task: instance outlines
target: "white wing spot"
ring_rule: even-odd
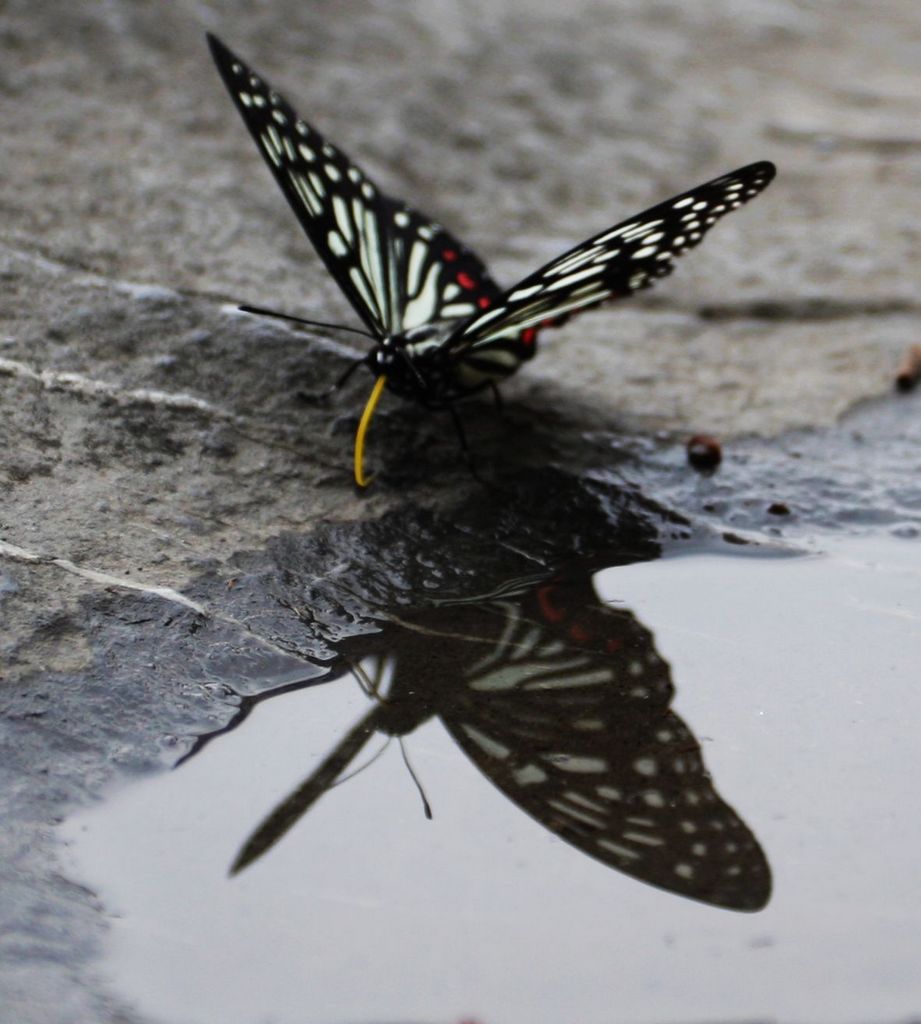
[[[598,846],[610,852],[623,859],[630,860],[637,860],[640,856],[637,852],[616,843],[606,838],[598,839]]]
[[[510,301],[517,301],[528,297],[539,292],[544,288],[543,284],[538,284],[528,287],[519,289],[509,295],[508,297]]]
[[[313,149],[302,143],[298,145],[298,150],[305,161],[310,162],[314,162],[316,159],[316,155]]]
[[[315,173],[311,171],[308,175],[310,182],[318,196],[321,197],[325,196],[326,190],[321,178]]]
[[[339,232],[335,231],[329,231],[327,239],[327,243],[330,250],[337,256],[341,257],[347,254],[349,250]]]
[[[357,267],[351,267],[349,273],[351,280],[368,307],[373,310],[377,308],[374,300],[366,284],[364,277]]]
[[[351,181],[356,183],[360,181],[362,176],[360,171],[354,167],[350,167],[348,171],[348,176]]]
[[[640,240],[651,233],[653,229],[662,223],[661,218],[653,221],[643,223],[636,230],[624,234],[623,238],[625,242],[634,242]]]
[[[507,758],[510,752],[509,748],[488,736],[477,729],[464,723],[462,727],[464,731],[484,752],[493,757],[503,759]]]
[[[259,94],[255,94],[253,97],[253,105],[256,107],[261,108],[266,106],[266,101],[265,97]]]
[[[447,317],[455,317],[468,316],[476,311],[476,307],[469,303],[456,303],[443,306],[440,312]]]
[[[605,824],[604,819],[594,816],[583,810],[572,807],[561,801],[553,800],[547,800],[548,804],[563,814],[598,829],[602,829]]]
[[[682,831],[688,834],[692,834],[697,831],[697,827],[695,823],[689,820],[682,820],[680,823],[680,827]]]
[[[655,759],[650,757],[642,757],[633,762],[633,767],[636,772],[644,776],[650,777],[655,775],[657,771],[657,763]]]
[[[598,238],[597,243],[604,243],[612,239],[620,236],[635,229],[639,226],[638,222],[632,222],[613,230]]]
[[[691,848],[691,852],[696,856],[702,857],[706,855],[707,851],[707,846],[703,843],[694,843]]]
[[[449,283],[443,290],[442,297],[446,302],[451,300],[459,294],[461,290],[459,286],[454,283]]]
[[[607,813],[607,808],[603,805],[586,797],[582,794],[576,791],[565,791],[564,798],[570,801],[595,812],[601,814]]]
[[[368,182],[364,182],[362,186],[362,194],[368,199],[373,198],[374,194],[374,188]]]
[[[296,123],[296,129],[299,134],[306,137],[309,133],[309,128],[307,124],[302,120],[298,120]]]
[[[417,241],[411,246],[407,272],[407,290],[409,295],[415,296],[418,289],[420,275],[427,249],[423,243]]]
[[[548,286],[547,290],[551,291],[563,288],[585,278],[599,274],[602,268],[593,266],[587,268],[568,275],[558,279]]]
[[[658,836],[634,832],[624,832],[622,834],[624,839],[647,846],[660,846],[664,845],[664,840]]]
[[[281,167],[281,161],[270,137],[266,135],[262,135],[260,138],[264,150],[273,164],[277,167]]]
[[[646,258],[654,254],[657,250],[657,246],[645,246],[633,253],[631,258],[635,260]]]
[[[674,203],[672,209],[680,209],[685,207],[693,203],[693,197],[686,197]]]
[[[335,165],[331,163],[327,163],[324,167],[324,171],[329,179],[334,182],[338,182],[341,178],[341,173]]]
[[[239,74],[243,72],[243,67],[239,62],[234,62],[231,66],[232,70],[235,74]]]
[[[643,800],[649,807],[662,808],[666,806],[666,803],[661,793],[656,790],[649,790],[643,794]]]
[[[260,82],[259,78],[255,75],[251,75],[249,81],[250,85],[254,88],[258,88],[260,86]]]
[[[534,764],[528,764],[512,771],[513,779],[520,785],[525,786],[545,782],[548,777],[546,772],[538,766]]]
[[[322,207],[311,187],[304,175],[299,173],[293,173],[289,171],[289,176],[299,194],[308,210],[312,215],[317,216],[322,212]]]
[[[252,106],[252,97],[249,93],[243,92],[239,92],[239,97],[244,106],[248,108]]]
[[[690,864],[684,863],[680,863],[675,866],[674,871],[679,877],[686,879],[691,879],[694,875],[694,869]]]
[[[327,143],[323,143],[322,150],[323,154],[327,157],[333,157],[335,154],[335,150],[331,144]]]
[[[276,122],[278,124],[283,126],[287,124],[287,119],[285,115],[282,111],[275,109],[272,113],[273,118]]]
[[[596,792],[605,799],[615,802],[620,801],[623,795],[621,791],[614,787],[604,785],[596,786]]]
[[[583,731],[602,731],[605,727],[605,723],[600,719],[580,719],[573,722],[573,727]]]
[[[555,765],[562,770],[575,773],[599,773],[605,771],[608,766],[608,762],[602,758],[572,756],[565,753],[552,753],[543,756],[545,760]]]
[[[398,227],[404,228],[407,227],[410,222],[410,216],[404,211],[397,211],[394,216],[394,220]]]
[[[353,235],[352,224],[350,219],[346,202],[338,195],[333,195],[332,200],[334,217],[340,230],[347,241],[351,245],[353,241]]]

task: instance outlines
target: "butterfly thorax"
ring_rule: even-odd
[[[367,365],[375,377],[386,376],[388,389],[401,397],[415,400],[426,406],[436,405],[451,401],[465,392],[458,388],[449,359],[441,344],[448,330],[440,324],[426,324],[401,334],[392,335],[380,341],[367,357]]]

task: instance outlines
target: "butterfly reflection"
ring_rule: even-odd
[[[386,693],[371,685],[372,706],[309,777],[268,816],[243,846],[232,868],[235,873],[263,854],[331,787],[374,733],[403,737],[436,714],[468,757],[505,795],[554,834],[599,861],[648,884],[719,907],[753,912],[767,905],[771,886],[769,865],[753,833],[715,790],[695,736],[669,706],[674,692],[669,666],[655,649],[652,634],[627,609],[600,604],[587,574],[515,583],[485,598],[444,603],[398,617],[390,615],[380,635],[352,639],[352,665],[369,654],[394,666]]]

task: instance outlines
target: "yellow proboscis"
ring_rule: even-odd
[[[363,461],[365,438],[369,425],[386,383],[386,375],[381,375],[377,379],[362,414],[356,435],[354,454],[354,474],[356,483],[360,487],[366,487],[374,477],[364,477]]]

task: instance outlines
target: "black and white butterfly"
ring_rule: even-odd
[[[555,578],[514,582],[483,598],[452,602],[385,619],[381,634],[355,638],[350,660],[369,657],[394,666],[389,686],[383,694],[373,687],[374,705],[341,740],[313,773],[270,813],[243,846],[231,870],[237,872],[268,851],[339,779],[372,735],[403,736],[435,716],[478,768],[512,801],[557,836],[601,862],[649,884],[720,907],[746,911],[760,910],[770,898],[771,872],[758,841],[736,812],[720,798],[704,765],[698,740],[670,706],[674,691],[668,665],[655,649],[652,633],[628,610],[600,604],[584,572]]]
[[[218,69],[253,138],[315,248],[377,344],[362,361],[377,379],[356,439],[356,480],[365,483],[360,457],[366,428],[383,388],[432,408],[448,407],[459,398],[497,384],[534,355],[538,328],[559,324],[571,314],[643,289],[671,272],[676,258],[695,246],[721,217],[747,202],[767,186],[776,172],[770,161],[750,164],[677,195],[579,244],[505,291],[498,286],[477,256],[441,226],[403,202],[383,194],[359,167],[296,114],[284,98],[213,35],[207,37]]]

